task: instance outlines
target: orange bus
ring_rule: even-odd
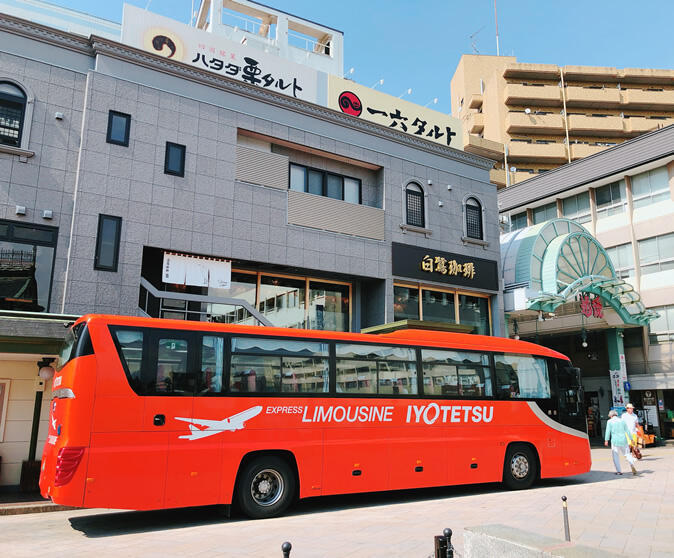
[[[531,486],[536,479],[581,474],[590,470],[591,460],[578,371],[563,354],[526,342],[496,337],[408,329],[376,335],[87,314],[69,328],[54,379],[48,435],[42,458],[40,485],[43,496],[65,506],[143,510],[215,504],[237,504],[249,517],[262,518],[280,514],[297,498],[352,493],[501,481],[514,490]]]

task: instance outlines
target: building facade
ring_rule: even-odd
[[[528,179],[535,175],[590,155],[644,133],[664,127],[674,122],[674,70],[573,66],[560,67],[553,64],[518,63],[515,57],[476,55],[463,55],[451,81],[452,115],[462,120],[466,132],[506,145],[505,164],[501,171],[493,173],[493,180],[500,188]]]
[[[31,425],[36,425],[38,459],[46,430],[48,395],[34,414],[35,391],[45,388],[37,379],[38,361],[55,355],[66,324],[83,313],[103,313],[352,331],[401,319],[425,319],[457,324],[470,331],[498,335],[503,332],[496,188],[488,181],[492,160],[348,115],[245,80],[232,79],[100,36],[87,38],[0,13],[0,161],[0,418],[0,485],[16,485],[31,447]]]
[[[587,402],[605,418],[610,407],[633,402],[656,433],[669,438],[674,437],[674,263],[674,126],[670,125],[531,179],[499,192],[506,310],[510,336],[519,335],[553,347],[570,356],[583,371]]]

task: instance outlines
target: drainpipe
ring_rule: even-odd
[[[566,135],[567,153],[568,161],[570,164],[571,160],[570,147],[568,125],[568,119],[566,103],[565,96],[565,87],[563,73],[563,69],[561,66],[560,68],[561,84],[563,104],[564,117],[565,131]]]
[[[506,175],[506,187],[510,187],[510,177],[508,163],[508,146],[505,142],[504,145],[504,160]]]

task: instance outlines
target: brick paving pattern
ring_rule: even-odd
[[[544,481],[529,491],[507,492],[497,485],[457,487],[315,499],[299,503],[284,517],[258,521],[241,518],[223,519],[213,507],[153,512],[122,512],[106,510],[74,510],[0,517],[0,556],[98,556],[160,556],[280,557],[282,541],[289,540],[294,545],[290,558],[355,558],[392,556],[425,558],[433,554],[433,536],[441,534],[444,527],[453,528],[455,548],[462,553],[463,527],[499,523],[563,540],[561,495],[568,496],[571,536],[573,541],[639,558],[674,557],[674,445],[645,449],[643,460],[638,463],[639,475],[614,476],[609,449],[592,449],[593,465],[591,473],[579,477]]]

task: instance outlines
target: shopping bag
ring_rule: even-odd
[[[641,460],[642,459],[642,455],[639,448],[635,446],[630,446],[630,450],[632,454],[637,460]]]

